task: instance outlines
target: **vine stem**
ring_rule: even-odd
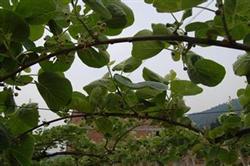
[[[58,51],[39,58],[30,63],[24,65],[15,70],[14,71],[9,73],[4,76],[0,77],[0,82],[1,82],[13,76],[27,68],[32,66],[40,62],[51,58],[57,56],[67,55],[69,52],[76,51],[81,49],[88,48],[94,46],[106,44],[112,44],[129,42],[146,41],[172,41],[185,42],[195,44],[200,44],[212,46],[216,46],[228,48],[241,50],[246,51],[250,51],[250,45],[247,45],[239,43],[233,42],[235,43],[224,41],[207,39],[205,38],[198,38],[186,36],[170,35],[155,35],[153,36],[140,36],[130,37],[116,38],[107,40],[99,41],[95,41],[91,43],[87,44],[80,44],[76,46],[70,48],[62,49]]]
[[[33,160],[39,161],[45,158],[48,158],[58,156],[64,155],[79,156],[88,156],[98,158],[103,158],[103,156],[98,155],[90,153],[84,153],[76,152],[65,151],[61,152],[56,152],[48,154],[44,154],[44,155],[38,157],[34,157]]]
[[[85,117],[83,118],[90,117],[100,116],[103,117],[111,117],[130,118],[138,119],[151,120],[156,120],[160,121],[165,122],[172,125],[182,127],[190,130],[198,134],[202,134],[204,133],[200,130],[190,125],[186,125],[172,120],[161,117],[154,116],[142,115],[131,113],[111,113],[113,112],[107,113],[92,113],[82,112],[82,114],[72,115],[70,115],[66,116],[51,120],[52,121],[43,122],[43,123],[32,128],[22,133],[15,138],[13,140],[18,139],[23,137],[29,133],[39,128],[50,124],[56,122],[66,119],[68,119],[80,117]]]

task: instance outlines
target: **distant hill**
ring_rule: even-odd
[[[211,108],[205,111],[201,111],[203,112],[189,114],[188,117],[196,124],[198,128],[204,128],[208,127],[209,128],[214,126],[212,125],[216,125],[217,121],[217,117],[221,115],[221,114],[230,110],[230,106],[235,112],[239,113],[242,109],[242,107],[239,102],[238,99],[234,99],[229,102],[231,103],[227,103],[221,104],[217,106]]]

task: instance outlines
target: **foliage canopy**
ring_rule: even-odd
[[[248,165],[246,158],[249,156],[250,110],[250,24],[250,5],[249,0],[216,0],[216,11],[202,6],[208,0],[144,0],[148,5],[152,5],[158,13],[166,13],[174,15],[175,12],[182,12],[182,19],[171,23],[152,23],[151,29],[142,29],[132,37],[116,38],[124,29],[133,25],[135,17],[131,8],[120,0],[70,0],[0,0],[0,75],[1,87],[0,98],[0,162],[4,165],[19,165],[23,166],[36,165],[106,165],[117,164],[128,165],[143,162],[163,165],[186,158],[194,160],[201,160],[208,165],[217,165],[236,164]],[[190,110],[183,98],[187,96],[199,94],[203,91],[199,84],[211,87],[217,86],[224,78],[226,71],[222,65],[210,59],[205,58],[192,51],[194,45],[201,47],[217,46],[246,51],[233,65],[235,75],[246,77],[247,84],[245,89],[239,89],[237,93],[243,109],[241,115],[237,114],[232,110],[219,117],[219,126],[212,129],[198,129],[185,114]],[[148,68],[144,68],[142,74],[144,81],[140,82],[133,82],[123,74],[133,72],[146,60],[158,55],[163,50],[171,50],[173,60],[183,64],[190,80],[182,80],[177,78],[176,73],[172,70],[166,75],[162,76]],[[76,91],[72,88],[71,81],[65,77],[64,73],[69,70],[74,61],[77,55],[84,65],[94,68],[106,67],[108,72],[105,76],[83,87],[83,92]],[[57,114],[60,118],[49,121],[39,123],[39,106],[35,103],[25,103],[21,106],[16,105],[15,95],[22,92],[22,87],[34,84],[51,111]],[[122,42],[132,42],[131,57],[120,63],[110,62],[109,45]],[[192,22],[184,27],[183,22],[191,16],[194,8],[201,8],[215,13],[208,21],[200,22]],[[144,137],[138,137],[134,129],[145,125],[158,128]],[[89,136],[89,130],[95,130],[103,135],[102,141],[94,142]],[[60,120],[66,120],[67,124],[50,128],[45,128],[49,125]],[[73,118],[83,118],[78,126],[68,121]],[[32,73],[32,66],[37,64],[41,67],[36,74]],[[43,43],[39,46],[36,41],[44,38]],[[81,114],[72,114],[72,110],[76,110]]]

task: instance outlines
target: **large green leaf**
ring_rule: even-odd
[[[31,41],[35,41],[39,39],[43,36],[44,32],[44,28],[46,28],[42,25],[30,25],[30,34],[29,38]]]
[[[23,86],[24,86],[32,82],[33,80],[33,78],[27,75],[21,75],[16,78],[14,79],[12,78],[10,78],[6,80],[5,79],[5,83],[6,83],[10,85]]]
[[[83,0],[84,3],[90,7],[90,8],[101,16],[105,18],[106,19],[111,19],[112,17],[111,13],[109,11],[104,5],[102,1],[103,0]]]
[[[140,41],[136,42],[133,42],[132,55],[134,57],[140,59],[147,59],[152,57],[156,55],[162,51],[163,48],[164,50],[164,44],[162,42],[158,41]],[[149,36],[153,35],[153,32],[149,30],[141,30],[134,36],[136,37]]]
[[[113,124],[112,123],[109,119],[105,118],[99,118],[95,120],[95,123],[98,129],[99,130],[103,133],[111,133],[113,128]]]
[[[1,0],[0,2],[0,6],[4,8],[5,9],[11,9],[10,1],[8,0]]]
[[[10,151],[14,158],[14,159],[11,160],[16,160],[18,164],[18,165],[25,166],[31,166],[31,161],[34,149],[34,143],[35,141],[33,137],[29,135],[25,135],[25,136],[21,138],[17,144],[15,144],[12,146]]]
[[[101,79],[94,81],[87,85],[83,88],[88,94],[91,94],[91,92],[94,88],[99,87],[101,87],[111,92],[113,92],[117,89],[116,88],[111,78],[105,78]]]
[[[116,81],[122,85],[128,87],[132,89],[139,89],[143,88],[148,87],[155,89],[164,91],[168,89],[168,86],[162,83],[151,81],[147,81],[136,83],[132,83],[132,81],[125,77],[117,74],[115,74],[114,77],[115,81]]]
[[[91,106],[95,107],[98,106],[102,106],[102,104],[104,100],[106,92],[106,90],[101,87],[95,87],[91,92],[89,96],[89,104],[90,102]]]
[[[72,52],[69,52],[71,53],[66,54],[56,57],[56,60],[46,60],[39,63],[42,68],[44,71],[55,72],[64,72],[68,70],[71,66],[73,62],[75,57],[74,54],[76,53]]]
[[[234,163],[238,160],[238,156],[237,152],[232,150],[233,151],[229,151],[225,149],[223,149],[221,148],[217,154],[220,161],[221,160],[223,163],[228,164],[230,165]]]
[[[188,69],[188,74],[191,81],[195,83],[200,83],[207,86],[215,86],[219,84],[223,79],[226,73],[225,68],[221,65],[211,60],[202,58],[202,57],[192,52],[190,52],[186,55],[187,59],[186,62]]]
[[[87,49],[78,50],[77,53],[79,57],[83,63],[90,67],[99,68],[100,68],[108,64],[109,60],[109,54],[105,51],[101,51],[97,52],[95,49],[91,48],[85,48]]]
[[[126,15],[126,21],[127,23],[125,27],[127,27],[133,24],[134,22],[134,16],[133,12],[131,8],[121,1],[113,0],[103,0],[104,4],[107,5],[110,3],[114,4],[120,7],[121,8],[122,8]]]
[[[108,9],[112,15],[112,18],[104,21],[106,22],[106,23],[109,28],[119,29],[121,28],[125,28],[125,27],[127,24],[127,16],[125,12],[122,7],[121,7],[118,5],[114,3],[109,3],[107,6]]]
[[[55,112],[59,111],[59,109],[64,107],[69,104],[70,101],[72,96],[72,88],[71,84],[69,80],[55,73],[49,72],[42,72],[38,77],[38,82],[36,82],[36,86],[37,86],[39,92],[49,107],[51,109]]]
[[[1,123],[0,124],[0,153],[2,153],[2,151],[8,148],[10,144],[10,141],[9,134],[5,126]]]
[[[211,60],[207,59],[201,59],[195,63],[196,73],[197,71],[200,82],[201,83],[208,86],[215,86],[219,84],[223,79],[225,75],[226,72],[224,67],[221,65]]]
[[[144,80],[149,81],[162,82],[160,83],[168,84],[168,81],[156,73],[145,67],[143,69],[143,76]]]
[[[7,89],[9,90],[4,90],[0,92],[0,110],[1,114],[3,112],[6,114],[10,114],[14,112],[15,110],[16,105],[15,102],[12,91],[11,89]]]
[[[206,1],[204,0],[154,0],[153,2],[153,6],[156,7],[157,11],[160,12],[175,12],[191,8],[200,4]]]
[[[69,108],[75,110],[85,112],[89,112],[91,111],[91,107],[87,98],[85,95],[79,92],[73,92],[72,94],[72,98],[70,104],[69,103]]]
[[[16,11],[18,13],[23,17],[31,24],[36,24],[34,25],[42,24],[46,24],[55,14],[56,9],[56,5],[54,1],[52,0],[21,0],[18,4]]]
[[[115,71],[122,71],[126,73],[128,72],[132,72],[138,68],[142,63],[142,60],[132,57],[129,58],[123,61],[115,66],[114,66],[112,70]]]
[[[30,104],[24,105],[17,110],[14,115],[11,116],[9,123],[8,122],[11,131],[16,135],[17,135],[26,131],[38,125],[39,117],[38,109],[37,104],[32,103]]]
[[[186,80],[174,80],[170,82],[171,87],[170,88],[172,93],[175,95],[185,96],[194,95],[198,94],[202,92],[202,88],[201,88],[195,84],[190,81]]]
[[[29,37],[30,30],[28,25],[20,16],[13,12],[8,10],[2,9],[0,9],[0,35],[10,35],[11,39],[14,41],[23,41]],[[6,38],[8,38],[7,36]]]
[[[250,72],[250,55],[247,54],[247,55],[240,56],[237,61],[233,64],[233,69],[235,74],[239,76],[244,76],[249,74]]]

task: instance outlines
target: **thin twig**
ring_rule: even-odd
[[[74,0],[71,0],[71,2],[74,12],[75,15],[77,20],[81,23],[90,36],[97,41],[98,41],[98,39],[94,34],[92,31],[87,25],[84,21],[79,18],[79,14],[77,13],[76,8],[78,1],[79,0],[76,0],[75,4],[73,1]]]
[[[186,125],[179,122],[174,121],[170,119],[168,119],[164,117],[152,116],[146,115],[142,115],[131,113],[126,113],[108,112],[109,113],[103,112],[104,113],[100,112],[94,113],[82,112],[82,114],[74,115],[70,115],[54,119],[50,121],[44,122],[43,123],[32,128],[22,133],[15,138],[13,140],[21,138],[27,134],[41,127],[49,125],[52,123],[67,119],[81,117],[103,117],[112,117],[129,118],[138,119],[151,120],[155,120],[165,122],[171,125],[176,126],[182,127],[190,130],[194,132],[199,134],[203,134],[203,131],[200,130],[190,125]]]
[[[215,10],[205,7],[201,6],[197,6],[193,8],[198,8],[202,9],[213,12],[213,13],[217,12]]]

